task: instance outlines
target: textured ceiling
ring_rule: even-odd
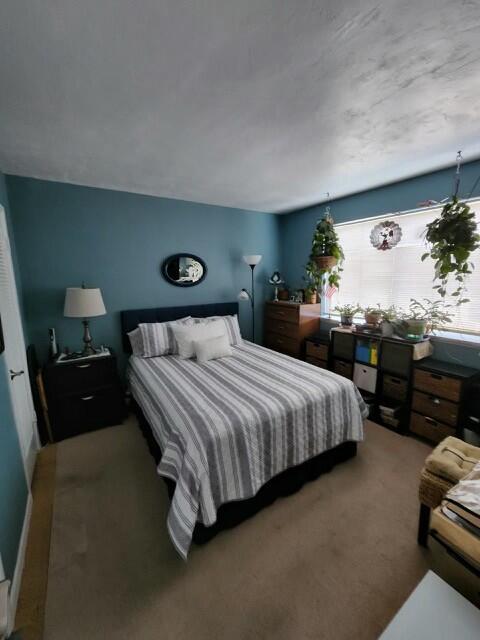
[[[480,157],[480,9],[479,0],[385,0],[381,2],[341,0],[2,0],[0,7],[0,169],[7,173],[265,211],[286,211],[325,199],[326,191],[335,197],[452,164],[459,148],[467,159]]]

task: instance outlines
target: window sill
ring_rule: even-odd
[[[451,331],[437,331],[431,337],[432,341],[474,348],[480,348],[480,334],[474,334]],[[340,325],[340,317],[335,317],[328,314],[321,314],[320,316],[322,320],[330,322],[333,325]],[[361,318],[355,318],[356,321],[361,321]]]

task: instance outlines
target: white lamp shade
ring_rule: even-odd
[[[106,312],[100,288],[67,288],[65,297],[64,316],[76,318],[84,318],[105,315]]]
[[[262,255],[245,255],[244,254],[243,259],[247,265],[248,264],[250,266],[254,266],[260,263],[261,259],[262,259]]]
[[[245,289],[242,289],[238,295],[238,300],[249,300],[250,297],[248,293]]]

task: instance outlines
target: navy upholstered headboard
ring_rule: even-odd
[[[121,325],[123,350],[127,353],[131,353],[131,345],[127,333],[133,330],[141,323],[145,323],[164,322],[181,318],[186,316],[199,317],[230,315],[238,314],[238,302],[229,302],[227,303],[220,303],[186,306],[127,310],[121,311]]]

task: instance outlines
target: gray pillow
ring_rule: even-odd
[[[143,357],[147,358],[174,354],[178,353],[178,349],[172,328],[172,325],[176,323],[181,324],[189,324],[193,323],[193,319],[189,316],[178,320],[161,323],[142,323],[138,325],[142,335],[143,351]]]

